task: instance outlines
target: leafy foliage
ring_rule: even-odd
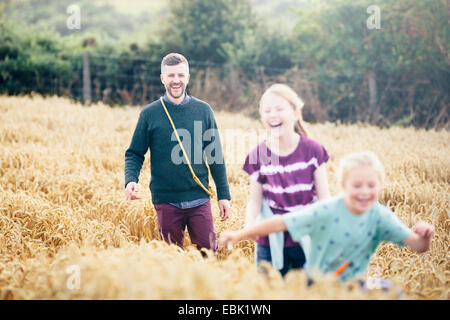
[[[449,31],[448,20],[448,5],[443,1],[424,0],[419,2],[408,0],[403,0],[394,2],[385,0],[375,1],[380,10],[381,29],[369,30],[366,20],[370,18],[367,9],[374,1],[362,0],[353,1],[341,0],[320,0],[298,13],[299,21],[292,36],[295,47],[294,63],[319,72],[320,98],[328,107],[331,120],[346,119],[351,121],[366,120],[384,124],[401,119],[404,124],[432,126],[448,123],[448,112],[450,85],[449,78],[450,74],[448,48]],[[375,105],[369,107],[368,79],[370,75],[375,79],[377,88]]]
[[[68,1],[34,0],[16,1],[4,1],[0,7],[0,92],[15,94],[36,91],[45,94],[68,94],[76,98],[81,98],[81,52],[88,51],[94,57],[91,61],[95,99],[110,103],[126,103],[141,104],[158,94],[160,89],[158,63],[163,55],[175,51],[184,54],[194,66],[212,69],[200,76],[193,74],[191,86],[207,88],[202,82],[214,79],[223,83],[227,92],[217,94],[218,97],[228,97],[230,110],[240,110],[240,103],[255,100],[269,82],[281,81],[293,86],[304,98],[309,109],[307,118],[313,121],[338,121],[351,122],[366,121],[380,125],[411,125],[425,127],[449,127],[450,57],[448,53],[450,34],[448,2],[440,0],[400,0],[395,2],[386,0],[285,0],[277,2],[244,0],[174,0],[164,9],[160,1],[154,2],[154,9],[131,14],[129,10],[118,10],[117,3],[78,1],[82,11],[82,31],[68,30],[66,25]],[[291,16],[298,17],[294,28],[287,28],[284,23],[274,24],[274,17],[288,8]],[[380,10],[380,29],[370,29],[367,24],[373,17],[373,12],[367,9],[374,5]]]

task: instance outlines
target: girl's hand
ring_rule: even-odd
[[[423,222],[417,222],[412,229],[413,232],[403,243],[413,250],[420,253],[427,251],[429,249],[434,231],[433,226],[427,223]]]
[[[416,223],[412,229],[412,231],[418,235],[422,238],[430,238],[433,236],[434,232],[434,227],[431,225],[427,223],[421,221],[421,222]]]
[[[219,247],[222,248],[235,244],[238,240],[239,231],[224,231],[221,235],[219,241]]]

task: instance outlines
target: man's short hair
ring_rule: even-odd
[[[189,73],[189,64],[186,58],[182,55],[178,53],[169,53],[162,59],[161,66],[161,73],[163,73],[163,66],[167,65],[168,66],[172,66],[177,65],[181,63],[185,63],[187,65],[188,71]]]

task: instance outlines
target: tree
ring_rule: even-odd
[[[317,72],[319,80],[321,101],[328,105],[331,118],[351,121],[366,120],[381,124],[396,122],[404,124],[422,125],[426,127],[441,125],[448,125],[449,85],[449,65],[448,46],[449,42],[448,5],[445,1],[427,0],[422,1],[402,0],[396,1],[380,0],[376,1],[364,0],[316,0],[298,12],[299,19],[292,36],[295,49],[294,62],[300,66]],[[368,8],[375,4],[381,11],[381,28],[369,29],[367,23],[371,13]]]
[[[197,61],[219,63],[223,63],[227,60],[222,48],[222,44],[234,44],[239,34],[247,33],[256,27],[256,20],[252,13],[251,6],[247,0],[218,0],[214,1],[206,0],[176,0],[171,3],[170,10],[170,17],[166,28],[163,32],[166,45],[166,52],[176,51],[185,55],[188,59]]]

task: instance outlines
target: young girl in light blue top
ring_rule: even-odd
[[[384,172],[383,167],[376,155],[371,152],[361,152],[348,155],[341,160],[338,178],[343,194],[324,201],[319,201],[303,209],[264,221],[252,227],[238,231],[228,231],[223,233],[220,239],[220,245],[225,246],[229,243],[233,244],[241,240],[267,235],[275,232],[288,231],[294,240],[299,240],[306,235],[310,236],[310,252],[305,252],[307,264],[306,269],[307,275],[313,279],[320,273],[332,273],[339,269],[339,280],[354,279],[364,274],[366,270],[372,255],[381,241],[389,241],[401,246],[406,246],[417,252],[428,251],[434,230],[432,226],[424,222],[419,222],[410,230],[391,210],[377,201],[384,179]],[[345,269],[341,268],[344,264]]]

